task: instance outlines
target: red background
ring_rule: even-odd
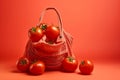
[[[119,64],[120,62],[120,1],[118,0],[58,0],[50,0],[52,1],[46,0],[0,0],[0,62],[1,62],[3,66],[8,64],[11,65],[15,66],[15,63],[18,58],[19,57],[23,55],[25,48],[26,43],[28,39],[28,35],[27,33],[28,29],[34,26],[38,23],[38,20],[43,9],[47,7],[54,7],[58,9],[61,15],[64,29],[68,32],[74,37],[73,48],[74,53],[77,57],[78,61],[85,58],[93,60],[96,64],[103,63],[105,62],[108,66],[109,62],[110,64],[115,63]],[[52,20],[51,21],[51,23],[57,24],[56,22],[56,18],[53,14],[53,17],[48,15],[47,20],[48,21]],[[97,68],[96,71],[98,70],[98,73],[101,65],[96,65],[98,69]],[[99,77],[101,76],[94,71],[94,73],[92,76],[98,75]],[[110,68],[111,72],[113,71]],[[53,75],[55,75],[54,73],[53,71]],[[10,74],[9,71],[8,74]],[[11,79],[13,78],[14,79],[12,76]]]

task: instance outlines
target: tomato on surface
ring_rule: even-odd
[[[82,74],[91,74],[91,72],[92,72],[94,67],[93,63],[89,60],[82,60],[79,66],[79,70],[80,70]]]
[[[59,28],[53,25],[49,26],[48,26],[45,32],[45,34],[47,38],[48,41],[55,42],[60,34],[60,32]]]
[[[34,27],[30,29],[29,32],[29,38],[33,41],[31,42],[36,42],[40,40],[43,36],[44,35],[42,29],[38,27]]]
[[[23,72],[27,71],[29,68],[30,63],[28,59],[25,57],[21,57],[20,59],[19,57],[19,61],[18,59],[16,65],[17,65],[17,69]]]
[[[78,61],[74,58],[72,57],[68,57],[64,59],[62,65],[63,70],[67,72],[73,72],[77,69],[78,63]]]
[[[36,75],[43,74],[45,70],[45,65],[42,61],[38,61],[30,65],[29,70],[31,74]]]

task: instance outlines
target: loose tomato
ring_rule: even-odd
[[[16,64],[18,69],[19,70],[23,72],[27,71],[29,68],[29,64],[30,64],[29,60],[25,57],[21,57],[21,59],[20,57]]]
[[[30,65],[30,66],[29,70],[31,74],[38,75],[44,73],[45,69],[45,65],[42,61],[38,61],[34,63]]]
[[[69,72],[73,72],[77,69],[78,63],[78,61],[72,57],[68,57],[64,59],[62,65],[63,70]]]
[[[79,70],[80,70],[82,74],[91,74],[91,72],[92,72],[94,67],[93,63],[89,60],[85,60],[81,61],[81,62],[79,66]]]
[[[32,42],[36,42],[40,40],[43,36],[43,32],[41,28],[37,27],[34,27],[30,29],[29,32],[29,36],[32,41]]]
[[[48,26],[45,32],[47,39],[51,42],[55,42],[60,34],[60,32],[59,28],[53,25],[49,26]]]

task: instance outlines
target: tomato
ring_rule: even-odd
[[[40,40],[43,36],[44,35],[42,29],[38,27],[34,27],[30,29],[29,32],[29,36],[32,41],[32,42],[36,42]]]
[[[23,72],[27,71],[29,68],[30,63],[28,59],[25,57],[21,57],[20,59],[19,57],[19,61],[18,59],[16,64],[18,69],[19,70]]]
[[[79,66],[79,70],[80,70],[82,74],[91,74],[91,72],[92,72],[94,67],[93,63],[89,60],[85,60],[81,61],[81,62]]]
[[[38,75],[44,73],[45,69],[45,65],[42,61],[38,61],[30,65],[29,70],[31,74]]]
[[[64,59],[62,65],[63,70],[67,72],[73,72],[77,69],[78,63],[78,61],[74,58],[72,57],[68,57]]]
[[[50,41],[47,37],[45,41],[49,44],[54,44],[55,42],[51,40]]]
[[[48,26],[45,32],[47,39],[51,42],[55,42],[60,34],[60,32],[59,28],[53,25],[49,26]]]

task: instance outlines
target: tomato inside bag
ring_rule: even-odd
[[[64,43],[65,45],[65,41],[61,41],[63,40],[58,38],[56,42],[57,43],[50,43],[45,41],[46,39],[45,35],[39,42],[32,43],[33,46],[36,50],[42,52],[40,51],[44,51],[46,53],[52,53],[50,54],[55,53],[59,51],[60,51],[60,50],[63,45]]]
[[[73,40],[72,36],[63,29],[61,29],[61,32],[59,37],[58,37],[56,42],[51,44],[47,42],[46,41],[46,36],[43,36],[43,38],[37,42],[33,42],[30,40],[28,40],[25,50],[24,56],[28,58],[29,59],[31,63],[35,61],[36,60],[40,60],[44,62],[46,67],[46,70],[59,70],[61,68],[62,62],[64,59],[65,58],[69,56],[73,56],[71,46],[72,46],[72,42]],[[57,14],[59,18],[60,24],[61,24],[61,20],[58,12],[55,8],[46,8],[45,11],[48,10],[54,10]],[[62,26],[62,25],[59,26],[63,27]]]

